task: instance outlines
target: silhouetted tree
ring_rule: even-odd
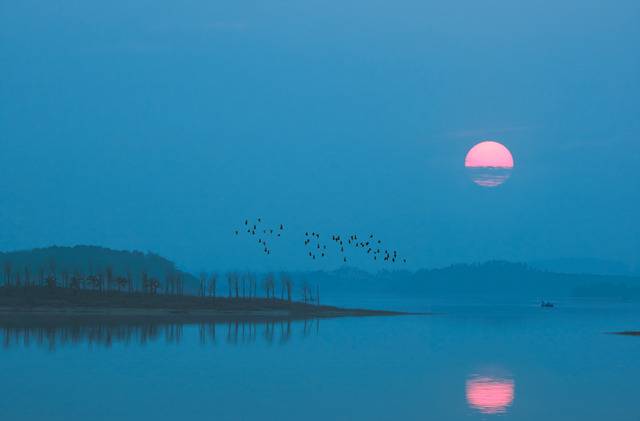
[[[199,282],[200,280],[199,291],[199,296],[204,297],[205,295],[206,290],[207,276],[206,272],[201,272],[200,275]]]
[[[106,280],[106,284],[107,290],[112,290],[113,288],[113,283],[114,279],[113,268],[111,265],[107,265],[105,269]]]
[[[40,286],[44,286],[45,282],[45,271],[43,267],[42,266],[38,268],[38,283]]]
[[[69,283],[69,272],[67,269],[63,269],[61,272],[62,280],[62,286],[65,288],[67,288]]]
[[[257,290],[257,283],[255,274],[251,273],[248,274],[249,290],[249,295],[252,299],[256,297],[257,293],[256,288]]]
[[[53,257],[49,257],[49,263],[48,261],[49,268],[48,266],[49,272],[49,276],[51,276],[55,278],[57,274],[56,271],[57,266],[56,263],[55,259]]]
[[[292,296],[293,282],[291,278],[287,273],[283,272],[280,277],[281,285],[281,299],[283,300],[285,299],[290,302],[292,301]]]
[[[226,275],[228,287],[228,297],[232,299],[233,296],[234,290],[236,294],[236,298],[238,296],[237,275],[235,272],[230,272]]]
[[[217,274],[215,273],[211,273],[209,280],[208,291],[209,296],[214,298],[215,299],[216,298],[217,286]]]
[[[128,292],[131,293],[133,292],[133,279],[130,270],[127,270],[126,275],[126,279],[128,288]]]
[[[268,273],[265,277],[264,281],[263,282],[263,287],[265,291],[265,294],[266,298],[275,298],[275,277],[272,273]]]
[[[25,286],[30,286],[31,282],[31,275],[30,271],[29,266],[25,265],[24,270],[24,278]]]
[[[5,285],[9,286],[10,284],[11,286],[12,272],[12,263],[8,260],[7,259],[4,263],[4,269],[3,267],[5,279]]]
[[[307,281],[303,281],[302,284],[301,289],[303,301],[306,305],[310,300],[311,302],[311,290],[309,285]]]
[[[117,286],[118,292],[120,292],[127,286],[129,281],[128,280],[127,278],[122,276],[118,276],[115,280]]]

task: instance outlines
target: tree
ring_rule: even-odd
[[[57,286],[57,281],[55,275],[51,274],[46,278],[46,286],[49,288],[56,288]]]
[[[57,267],[55,259],[52,257],[50,257],[49,260],[49,276],[51,276],[55,278],[57,273],[56,274],[56,269]]]
[[[257,283],[255,274],[252,273],[248,273],[249,290],[249,294],[250,298],[255,298],[257,294],[257,290],[256,292],[257,287]]]
[[[302,286],[302,291],[303,301],[306,305],[309,301],[313,300],[312,299],[311,289],[307,281],[303,281]]]
[[[292,298],[293,282],[290,276],[286,273],[282,273],[281,275],[282,293],[282,299],[284,299],[286,295],[286,297],[287,301],[291,302]]]
[[[239,294],[239,275],[236,273],[234,273],[234,281],[235,298],[238,299],[240,295]]]
[[[67,269],[63,269],[61,272],[63,285],[64,288],[67,288],[69,284],[69,276],[70,278],[69,272]]]
[[[126,287],[129,281],[126,277],[120,276],[118,276],[115,280],[118,292],[119,292]]]
[[[177,295],[183,296],[184,290],[183,285],[184,285],[182,277],[179,273],[176,273],[175,278],[176,283]]]
[[[150,288],[148,273],[144,269],[141,273],[142,289],[144,293],[149,293],[149,286]]]
[[[111,265],[107,265],[105,269],[106,278],[107,286],[107,290],[112,290],[113,288],[113,283],[114,279],[113,268]]]
[[[128,288],[128,292],[131,294],[133,291],[133,280],[130,269],[129,271],[128,269],[126,273],[126,277]]]
[[[264,281],[263,282],[263,287],[265,291],[266,298],[275,298],[275,277],[272,273],[268,273],[265,277]]]
[[[242,297],[246,299],[247,288],[248,280],[248,273],[244,273],[241,277],[241,285]]]
[[[12,263],[8,260],[7,259],[4,263],[4,267],[5,285],[9,286],[11,285],[12,271]]]
[[[208,295],[211,297],[216,298],[217,282],[217,274],[215,273],[211,273],[209,280],[208,289]]]
[[[238,291],[238,275],[234,272],[230,272],[226,275],[228,287],[228,294],[229,298],[233,298],[233,294],[235,291],[235,295],[237,299],[239,294]]]
[[[199,292],[199,296],[204,297],[206,292],[207,275],[204,271],[200,273],[200,281]]]
[[[72,277],[71,276],[70,287],[74,289],[79,289],[81,286],[82,280],[82,276],[77,270]]]
[[[25,265],[24,270],[24,282],[26,287],[30,286],[31,280],[31,275],[29,267]]]
[[[42,286],[44,285],[45,277],[45,270],[42,266],[38,268],[38,281],[40,286]]]

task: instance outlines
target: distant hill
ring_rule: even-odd
[[[589,258],[562,258],[558,259],[539,260],[530,262],[531,267],[541,270],[559,273],[586,274],[604,275],[625,276],[638,276],[640,275],[628,265],[621,262],[608,260]]]
[[[356,269],[347,268],[326,272],[298,272],[293,274],[294,279],[304,279],[309,282],[319,284],[325,293],[393,294],[435,296],[459,296],[466,295],[524,297],[538,299],[545,297],[594,297],[624,299],[640,299],[640,277],[582,274],[555,273],[537,269],[525,264],[499,261],[492,261],[478,264],[460,264],[438,269],[424,269],[416,272],[402,271],[381,271],[377,273],[370,273]]]
[[[15,280],[17,276],[24,281],[28,276],[34,279],[54,273],[60,279],[65,273],[72,275],[77,273],[83,276],[103,274],[110,268],[116,276],[131,274],[134,284],[139,284],[143,271],[150,277],[164,280],[169,274],[181,276],[185,283],[185,291],[195,291],[198,282],[192,275],[178,270],[173,262],[154,253],[145,253],[138,251],[121,251],[95,246],[55,247],[0,253],[0,260],[3,282],[9,274]]]

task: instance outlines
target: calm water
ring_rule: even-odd
[[[566,301],[557,308],[545,310],[528,303],[508,306],[477,303],[453,304],[428,304],[398,300],[370,300],[359,305],[441,312],[436,316],[354,318],[288,323],[166,326],[81,326],[50,329],[5,327],[0,335],[5,348],[0,349],[0,420],[75,420],[130,419],[169,420],[178,419],[231,420],[244,419],[483,420],[497,419],[530,420],[640,420],[640,338],[609,335],[604,332],[640,328],[640,305]]]

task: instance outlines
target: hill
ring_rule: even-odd
[[[177,269],[175,263],[154,253],[145,253],[138,251],[121,251],[95,246],[85,246],[81,245],[73,247],[60,247],[56,246],[22,251],[0,253],[0,262],[2,270],[2,279],[4,283],[18,284],[22,283],[42,285],[51,275],[60,283],[71,277],[85,278],[96,276],[117,278],[121,277],[130,278],[133,289],[139,289],[145,276],[150,279],[157,279],[163,281],[168,278],[179,279],[186,291],[196,291],[198,282],[192,275]]]
[[[357,294],[386,294],[436,296],[461,296],[466,295],[520,297],[538,299],[544,297],[591,297],[623,299],[640,299],[640,277],[584,274],[558,273],[539,270],[525,264],[500,261],[492,261],[476,264],[461,264],[435,269],[423,269],[415,272],[403,271],[383,271],[371,273],[351,268],[342,268],[334,271],[296,272],[293,277],[319,284],[325,295],[342,293]]]

